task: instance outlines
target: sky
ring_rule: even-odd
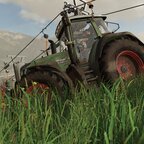
[[[0,0],[0,30],[1,30],[24,33],[24,34],[31,35],[35,36],[36,35],[42,30],[42,28],[46,26],[49,21],[53,18],[62,10],[64,2],[64,0],[5,0]],[[116,22],[120,24],[120,30],[118,31],[129,31],[136,35],[138,37],[143,41],[144,41],[144,6],[134,9],[133,9],[119,13],[107,16],[107,20],[110,21]],[[143,0],[97,0],[93,3],[94,5],[94,10],[95,14],[99,15],[113,11],[133,6],[141,4],[143,4],[144,2]],[[58,21],[58,19],[53,25],[46,30],[46,34],[47,33],[51,36],[53,36],[55,28],[55,26]],[[65,0],[66,1],[70,3],[74,0]],[[77,0],[77,4],[78,3],[80,2]]]

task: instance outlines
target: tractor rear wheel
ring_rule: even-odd
[[[107,81],[115,81],[119,76],[123,78],[121,79],[127,80],[135,76],[144,72],[144,47],[141,46],[136,42],[129,39],[119,39],[121,40],[116,40],[110,43],[105,46],[102,54],[101,59],[100,67],[103,79]]]
[[[67,82],[60,76],[58,72],[54,71],[34,71],[23,77],[19,83],[19,87],[24,88],[24,90],[25,92],[30,94],[34,92],[36,92],[40,95],[42,95],[43,92],[45,97],[45,93],[47,97],[47,99],[46,97],[48,103],[50,103],[52,99],[52,91],[56,91],[61,97],[61,99],[65,100],[67,95],[66,95],[69,90],[69,86]]]

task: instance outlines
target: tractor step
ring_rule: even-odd
[[[90,67],[88,63],[89,62],[80,64],[81,69],[84,71],[85,77],[88,84],[95,83],[96,83],[97,78],[98,77],[94,75],[94,72]]]
[[[84,65],[80,66],[84,71],[88,71],[89,69],[89,65]]]
[[[94,81],[96,81],[98,77],[97,76],[89,79],[87,79],[87,81],[88,83]]]
[[[87,71],[83,72],[86,74],[93,73],[93,70],[89,70]]]

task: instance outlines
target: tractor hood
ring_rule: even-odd
[[[66,51],[65,51],[51,55],[40,58],[31,62],[26,68],[29,69],[35,67],[46,66],[50,65],[54,67],[56,67],[62,70],[65,70],[66,66],[67,68],[70,63],[70,60],[68,56],[68,52]]]

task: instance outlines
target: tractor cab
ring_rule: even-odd
[[[75,58],[77,59],[77,62],[87,62],[89,59],[89,55],[93,45],[96,40],[102,37],[103,34],[108,33],[109,33],[106,22],[104,20],[107,18],[104,16],[93,16],[92,18],[92,15],[80,15],[78,16],[69,17],[69,23],[70,24],[66,25],[66,22],[62,21],[58,24],[55,34],[59,41],[62,41],[68,46],[70,54],[70,57],[72,52],[74,57],[75,54]],[[69,47],[69,43],[70,44],[72,44],[72,47]]]
[[[95,17],[93,18],[89,16],[84,16],[79,18],[71,19],[72,35],[73,37],[75,48],[77,56],[80,61],[88,61],[90,52],[95,41],[100,37],[102,37],[102,33],[108,33],[108,30],[103,20],[106,18],[104,17]]]

